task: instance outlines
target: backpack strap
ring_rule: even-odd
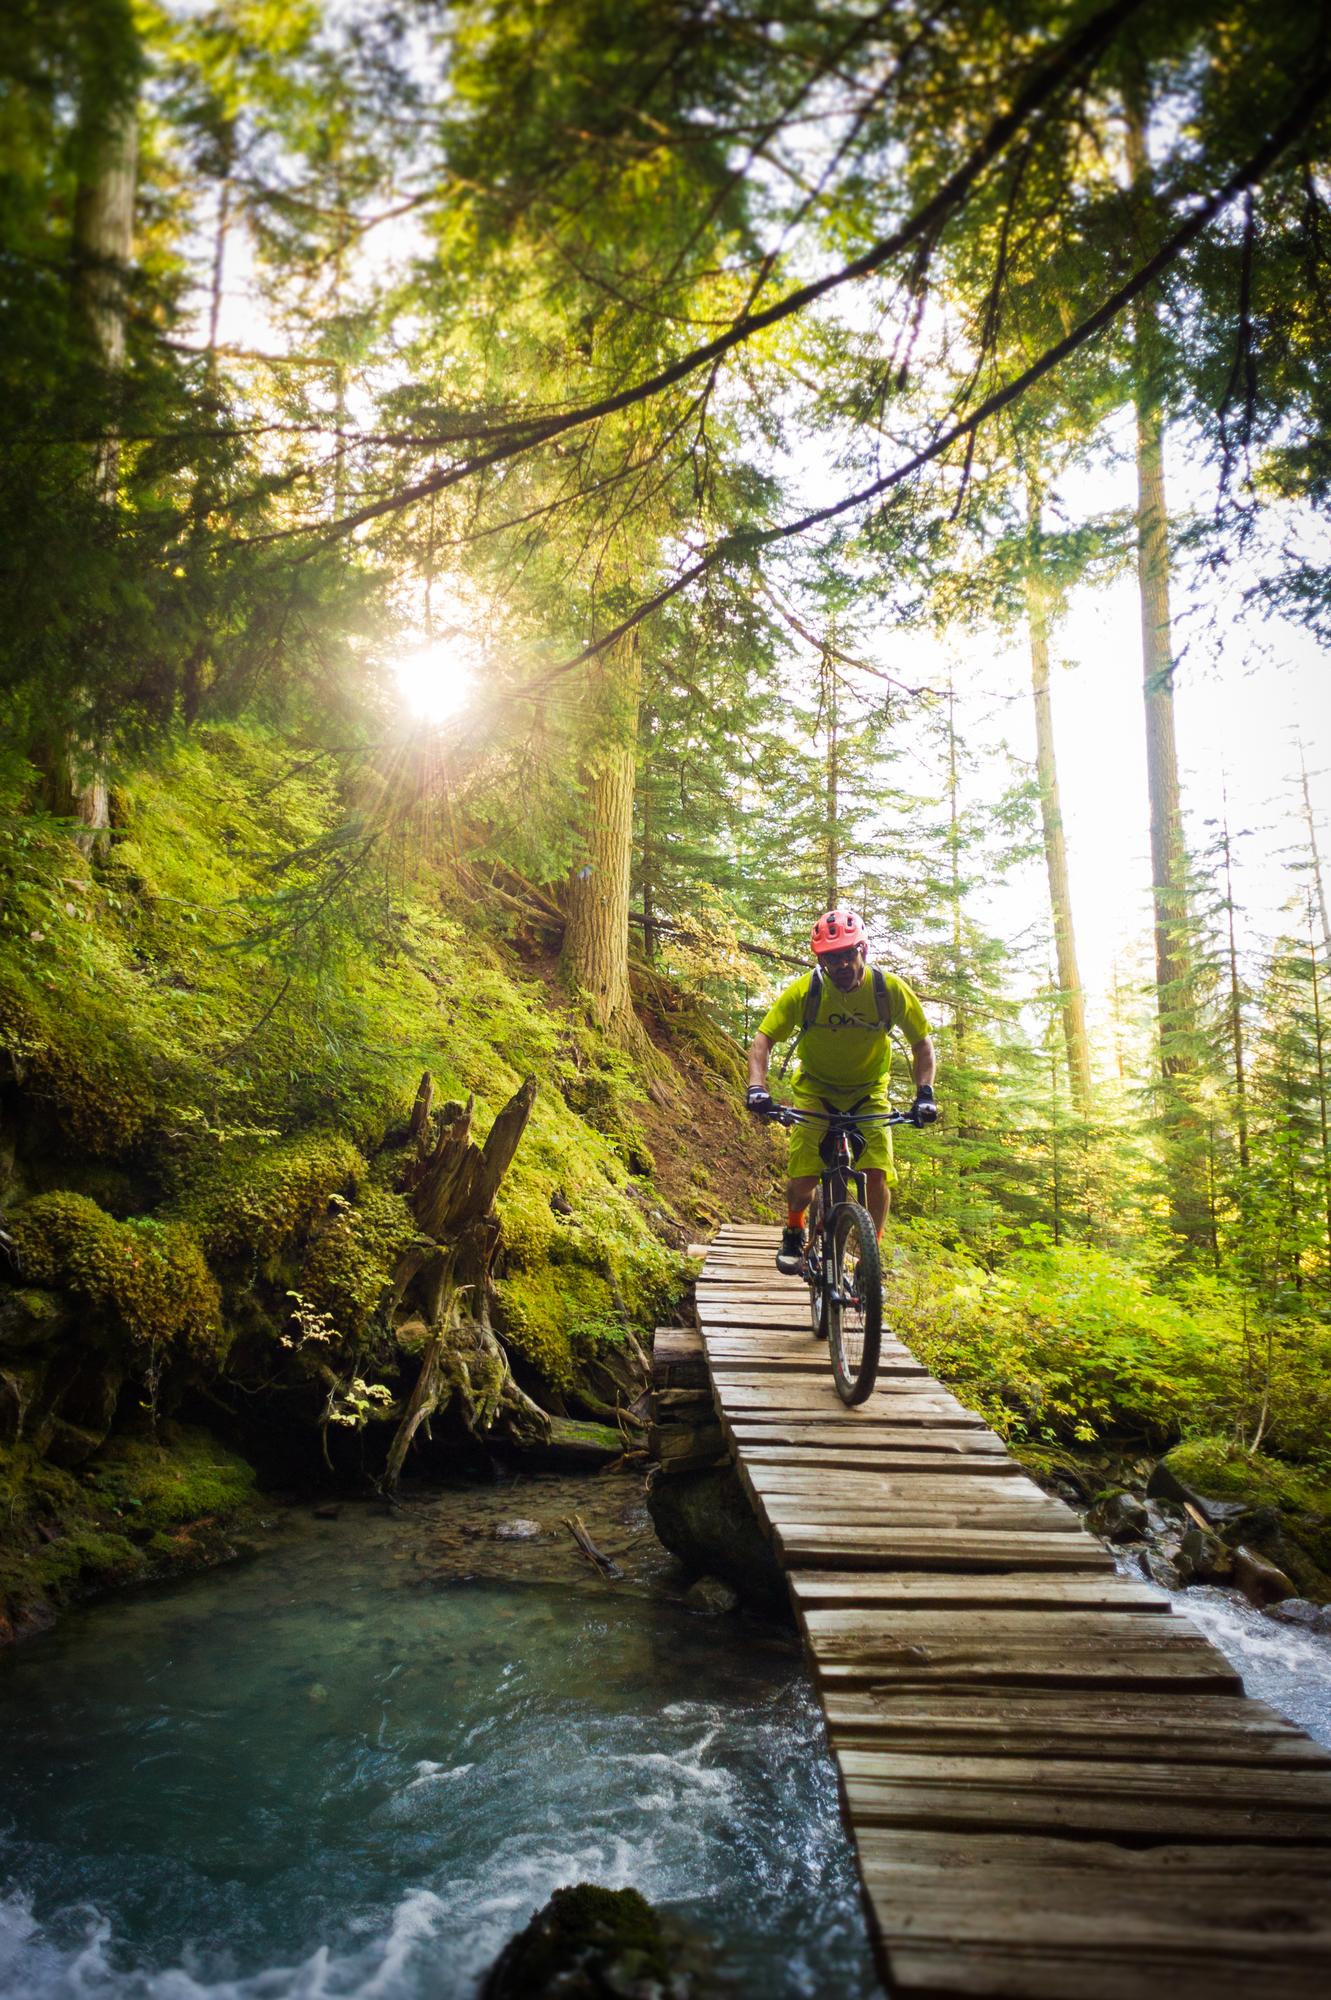
[[[875,1000],[879,1024],[885,1034],[890,1034],[892,1025],[890,1011],[890,1004],[885,977],[881,970],[875,966],[872,970]]]
[[[779,1077],[784,1078],[792,1060],[805,1034],[816,1022],[823,992],[823,978],[820,970],[816,966],[810,976],[810,982],[803,1004],[799,1030],[787,1048],[778,1073]]]

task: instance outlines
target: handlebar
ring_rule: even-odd
[[[848,1125],[880,1124],[885,1127],[909,1125],[922,1130],[924,1121],[906,1110],[884,1113],[837,1111],[832,1112],[801,1108],[774,1102],[770,1111],[759,1114],[765,1122],[774,1122],[784,1126],[793,1126],[803,1122],[821,1121],[830,1125],[842,1120]]]

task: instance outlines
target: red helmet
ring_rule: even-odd
[[[824,914],[815,924],[811,937],[811,949],[815,955],[836,952],[867,944],[868,936],[864,923],[856,912],[846,909],[834,909]]]

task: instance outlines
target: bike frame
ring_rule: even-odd
[[[810,1282],[827,1291],[833,1303],[844,1303],[828,1276],[825,1241],[829,1236],[836,1209],[851,1197],[862,1207],[866,1204],[865,1170],[856,1167],[850,1132],[870,1123],[890,1127],[903,1124],[919,1127],[920,1121],[906,1112],[875,1113],[805,1110],[789,1105],[774,1106],[775,1121],[787,1126],[817,1122],[827,1124],[828,1132],[819,1153],[830,1143],[834,1156],[830,1162],[825,1159],[820,1176],[822,1199],[818,1230],[811,1231],[806,1250],[806,1266]]]

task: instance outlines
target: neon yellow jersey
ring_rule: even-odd
[[[802,1037],[798,1049],[796,1079],[816,1090],[838,1093],[867,1089],[890,1074],[892,1043],[880,1024],[871,968],[867,968],[859,988],[846,995],[825,975],[817,1019]],[[809,971],[784,990],[760,1023],[760,1032],[776,1044],[799,1029],[812,975]],[[891,1026],[901,1029],[912,1046],[929,1034],[926,1018],[914,992],[894,974],[883,972]]]

